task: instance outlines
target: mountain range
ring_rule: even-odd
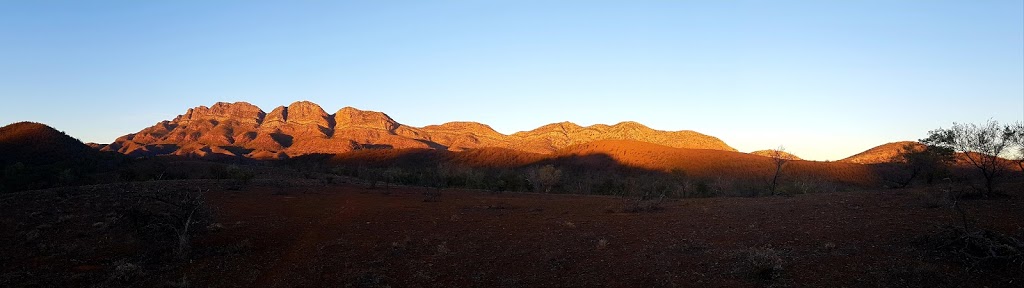
[[[346,107],[328,115],[319,105],[306,101],[298,101],[286,106],[280,106],[267,113],[256,106],[245,102],[226,103],[222,101],[209,107],[203,106],[192,108],[171,120],[162,121],[140,131],[120,137],[110,144],[95,146],[104,151],[115,151],[131,156],[176,155],[202,157],[245,157],[257,159],[280,159],[309,154],[335,154],[367,149],[388,149],[421,148],[456,151],[489,147],[502,148],[532,153],[549,154],[569,146],[603,140],[629,140],[680,148],[737,151],[718,138],[692,131],[666,131],[656,130],[635,122],[624,122],[613,125],[601,124],[583,127],[570,122],[553,123],[528,131],[505,135],[484,124],[473,122],[453,122],[422,127],[413,127],[399,123],[385,113]]]

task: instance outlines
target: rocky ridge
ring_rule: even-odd
[[[298,101],[286,106],[276,107],[267,114],[257,106],[244,102],[227,103],[219,102],[210,107],[202,106],[192,108],[171,120],[159,122],[136,133],[128,134],[101,148],[105,151],[114,151],[133,156],[175,155],[205,157],[244,157],[260,159],[278,159],[314,153],[342,153],[361,149],[424,148],[456,151],[492,147],[547,154],[569,146],[601,140],[632,140],[678,148],[708,149],[730,151],[737,151],[717,138],[692,131],[663,131],[652,129],[636,122],[624,122],[613,125],[595,125],[584,127],[568,122],[549,124],[533,130],[506,135],[498,132],[487,125],[474,122],[453,122],[422,127],[412,127],[399,123],[385,113],[346,107],[328,115],[319,105],[306,101]]]

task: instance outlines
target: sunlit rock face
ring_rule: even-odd
[[[360,149],[392,149],[415,148],[443,149],[457,151],[493,147],[537,153],[552,153],[568,146],[602,140],[632,140],[679,148],[691,148],[736,151],[717,138],[691,131],[663,131],[652,129],[636,122],[624,122],[613,125],[600,124],[584,127],[568,122],[549,124],[533,130],[506,135],[498,132],[487,125],[474,122],[452,122],[419,128],[403,125],[384,113],[345,107],[332,114],[327,114],[322,107],[310,101],[298,101],[285,106],[279,106],[266,113],[257,106],[244,102],[227,103],[219,102],[210,107],[202,106],[192,108],[171,120],[163,121],[137,132],[123,136],[101,149],[137,156],[176,155],[204,157],[211,156],[232,156],[262,159],[278,159],[313,153],[342,153]]]

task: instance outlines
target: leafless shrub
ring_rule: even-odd
[[[770,153],[770,157],[772,160],[772,164],[773,170],[772,177],[769,182],[769,189],[770,195],[775,195],[781,177],[783,173],[783,169],[789,161],[793,160],[792,155],[785,152],[785,147],[780,145],[777,149],[773,149]]]
[[[966,123],[953,123],[952,127],[946,129],[940,128],[929,132],[929,137],[921,140],[925,144],[958,152],[962,152],[962,157],[966,159],[984,179],[983,189],[979,189],[983,196],[992,196],[997,193],[997,188],[999,183],[1011,169],[1011,162],[1000,157],[1010,156],[1019,143],[1024,142],[1020,140],[1024,132],[1024,125],[1019,123],[1009,124],[1001,124],[997,121],[991,119],[982,124]]]
[[[970,269],[991,268],[999,269],[1008,268],[1024,272],[1024,242],[1017,238],[993,231],[980,229],[971,231],[962,229],[958,227],[950,227],[933,237],[931,243],[935,249],[953,254],[965,263]]]
[[[936,250],[945,251],[961,259],[970,269],[989,268],[1001,269],[1005,268],[1016,269],[1020,272],[1024,272],[1024,242],[1020,238],[1006,235],[979,227],[974,223],[961,203],[964,194],[963,189],[956,189],[952,181],[947,178],[948,187],[941,190],[949,196],[949,205],[959,218],[960,226],[949,225],[939,233],[930,237],[927,242]]]
[[[113,268],[108,278],[96,287],[120,287],[131,286],[131,284],[143,277],[145,274],[143,269],[137,265],[126,260],[122,259],[112,263]]]
[[[838,188],[836,184],[832,182],[809,176],[800,177],[795,180],[782,191],[782,194],[799,194],[822,193],[834,192],[838,190]]]
[[[205,190],[197,189],[182,189],[167,191],[160,189],[150,189],[139,186],[131,186],[127,194],[135,199],[133,206],[121,217],[129,228],[134,230],[137,235],[145,242],[156,246],[157,250],[170,246],[170,250],[177,259],[186,260],[191,250],[191,240],[194,234],[201,232],[212,221],[212,214],[205,200]]]

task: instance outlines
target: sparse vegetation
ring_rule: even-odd
[[[923,178],[926,184],[932,184],[937,180],[948,176],[950,172],[949,166],[955,162],[953,150],[947,147],[932,145],[925,145],[917,143],[907,143],[901,147],[899,153],[892,158],[890,163],[880,164],[894,169],[883,170],[882,174],[886,181],[893,184],[898,188],[910,187],[916,180]]]
[[[556,168],[552,165],[545,165],[538,168],[530,170],[529,179],[535,190],[533,191],[548,193],[552,192],[553,188],[560,183],[562,175],[562,171]]]
[[[783,261],[778,252],[772,248],[752,248],[746,252],[746,261],[749,265],[750,270],[753,277],[760,280],[773,280],[779,278],[783,271]]]
[[[0,286],[204,286],[245,285],[343,286],[354,283],[401,286],[462,285],[493,286],[557,286],[565,283],[535,275],[580,271],[570,278],[581,285],[640,286],[672,286],[683,282],[696,284],[852,286],[874,283],[883,286],[935,283],[952,286],[1005,286],[1008,281],[1021,281],[1020,217],[1012,209],[1020,200],[1008,197],[964,201],[960,184],[970,180],[952,166],[948,175],[942,168],[951,153],[905,148],[893,166],[789,161],[722,151],[693,151],[662,147],[612,147],[613,142],[580,145],[569,153],[530,158],[507,151],[374,150],[342,156],[317,155],[280,161],[248,162],[235,159],[218,162],[170,158],[127,160],[110,172],[79,174],[74,169],[50,170],[60,186],[105,181],[130,183],[3,194],[0,227],[14,232],[0,236],[0,252],[12,263],[40,262],[45,268],[0,264]],[[887,185],[913,187],[935,177],[949,178],[948,187],[924,186],[897,191],[862,189],[882,186],[875,178],[891,172],[905,173],[884,179]],[[859,188],[866,191],[793,197],[696,199],[677,201],[671,198],[742,197],[840,192]],[[5,174],[22,175],[33,166],[15,162],[4,166]],[[454,281],[446,277],[464,271],[484,271]],[[927,245],[897,240],[910,236],[925,237]],[[918,264],[928,269],[882,270]],[[893,257],[876,259],[858,256],[864,252]],[[531,191],[545,194],[505,194],[501,191]],[[1001,187],[1020,187],[1007,176]],[[608,195],[616,197],[587,197],[548,194]],[[938,235],[929,227],[948,225]],[[823,279],[808,282],[807,272]],[[485,189],[493,193],[448,188]],[[849,273],[869,274],[852,280]],[[847,265],[850,258],[866,265]]]
[[[215,164],[210,167],[210,174],[217,179],[224,179],[229,180],[228,185],[228,190],[241,190],[250,183],[255,176],[253,172],[235,164],[229,165]]]
[[[788,153],[785,153],[785,149],[782,145],[777,148],[771,151],[770,156],[772,160],[773,168],[774,168],[770,182],[769,191],[771,195],[775,195],[779,182],[781,175],[782,177],[783,169],[790,160],[792,160]]]
[[[993,269],[1014,271],[1011,273],[1024,273],[1024,238],[1015,237],[984,228],[984,223],[976,223],[976,219],[969,214],[962,201],[964,195],[963,191],[954,186],[951,180],[947,178],[947,185],[942,190],[941,198],[937,204],[949,207],[959,225],[947,225],[937,234],[926,237],[928,246],[932,249],[945,252],[954,256],[967,265],[968,269]],[[1021,237],[1024,237],[1024,231],[1022,231]]]
[[[928,145],[947,149],[962,153],[967,162],[975,168],[983,179],[983,188],[979,189],[984,196],[994,196],[997,192],[997,187],[999,183],[1009,170],[1009,162],[1002,157],[1011,152],[1017,143],[1018,136],[1023,132],[1019,131],[1020,124],[1003,125],[992,119],[982,124],[964,123],[955,123],[948,129],[940,128],[929,132],[929,136],[920,141]]]
[[[985,269],[1008,270],[1017,273],[1024,273],[1024,240],[986,229],[967,230],[954,228],[948,228],[932,237],[930,244],[937,250],[947,252],[965,263],[969,269]]]
[[[132,197],[133,204],[121,218],[127,229],[131,230],[141,239],[150,245],[154,253],[161,253],[166,250],[170,251],[177,260],[187,260],[192,247],[192,238],[212,221],[212,213],[206,203],[204,196],[206,190],[196,189],[181,189],[169,190],[159,189],[151,190],[138,185],[123,186],[123,194]]]

